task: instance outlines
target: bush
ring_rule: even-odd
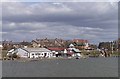
[[[89,55],[87,56],[98,57],[100,54],[100,52],[96,50],[91,50],[89,51],[82,51],[83,55]]]
[[[2,50],[2,58],[6,57],[7,53],[7,50]]]

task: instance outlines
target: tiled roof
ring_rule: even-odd
[[[88,40],[80,39],[73,39],[73,42],[88,42]]]

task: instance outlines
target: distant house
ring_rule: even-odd
[[[0,43],[0,59],[2,59],[2,51],[3,47],[2,43]]]
[[[80,56],[81,51],[79,49],[75,48],[75,47],[72,43],[71,45],[70,43],[69,48],[61,47],[48,47],[48,49],[52,51],[54,54],[55,55],[57,56],[55,57],[61,56],[65,56],[65,55],[74,57],[75,56],[79,54]]]
[[[63,47],[49,47],[46,49],[50,49],[48,50],[59,52],[64,51],[65,48]]]
[[[73,39],[73,41],[76,47],[80,49],[88,49],[89,47],[89,45],[88,40],[80,39]]]
[[[12,48],[10,51],[9,50],[7,55],[13,54],[16,53],[19,57],[26,58],[49,58],[53,56],[53,53],[49,50],[45,48],[18,48],[14,50]]]
[[[30,47],[31,47],[31,42],[24,41],[20,42],[7,41],[5,40],[3,41],[2,42],[3,50],[9,50],[13,48],[21,48],[25,46]]]
[[[0,44],[0,48],[3,48],[3,46],[4,45]]]
[[[64,52],[65,47],[64,49],[64,47],[48,47],[47,49],[51,50],[53,52],[54,56],[55,57],[62,56]]]
[[[22,58],[28,58],[29,56],[29,52],[26,50],[22,48],[18,48],[16,49],[12,49],[8,51],[7,56],[13,56],[11,55],[15,54]]]
[[[29,47],[31,47],[31,43],[26,41],[21,41],[23,42],[12,42],[13,47],[18,48],[22,48],[26,46]]]
[[[31,40],[33,41],[31,42],[33,47],[36,48],[36,47],[40,47],[41,46],[39,42],[35,40]]]
[[[70,44],[68,49],[67,50],[67,54],[70,56],[74,56],[72,57],[77,56],[81,56],[81,51],[79,49],[75,48],[76,47],[72,44]]]
[[[65,42],[67,41],[60,39],[56,38],[54,39],[50,39],[46,38],[44,39],[40,39],[32,40],[32,42],[31,42],[33,47],[35,48],[36,47],[64,47],[65,46]]]
[[[8,50],[12,48],[13,48],[13,46],[12,41],[8,41],[4,40],[5,41],[2,41],[3,50]]]

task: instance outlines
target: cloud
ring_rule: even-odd
[[[120,0],[66,0],[68,1],[64,0],[43,0],[45,1],[41,0],[11,0],[11,2],[109,2],[113,3],[111,2],[118,2]],[[9,0],[2,0],[2,2],[10,2]]]
[[[13,2],[15,3],[10,2],[8,3],[3,3],[2,8],[3,6],[2,17],[3,23],[3,27],[2,31],[4,32],[3,35],[3,39],[18,40],[22,40],[24,39],[29,40],[37,38],[42,38],[46,37],[53,38],[59,37],[57,38],[69,39],[80,38],[87,39],[93,42],[99,42],[100,40],[105,41],[116,39],[117,39],[117,32],[118,24],[117,26],[118,20],[117,22],[118,13],[117,9],[113,8],[109,2],[103,2],[99,3],[93,2],[85,2],[87,3],[81,2],[69,2],[63,3],[65,2],[57,3],[48,2],[44,3],[44,2],[39,3],[33,2],[35,3],[29,2],[31,3],[17,2]]]

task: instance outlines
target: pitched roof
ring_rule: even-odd
[[[70,44],[69,47],[74,47],[74,45],[72,44]]]
[[[22,48],[25,50],[29,52],[51,52],[51,51],[45,48]]]
[[[7,52],[12,52],[16,50],[12,49]]]
[[[89,40],[79,39],[73,39],[73,42],[78,42],[87,43],[88,41]]]
[[[71,49],[75,52],[80,53],[78,52],[82,52],[78,49],[75,48]]]

